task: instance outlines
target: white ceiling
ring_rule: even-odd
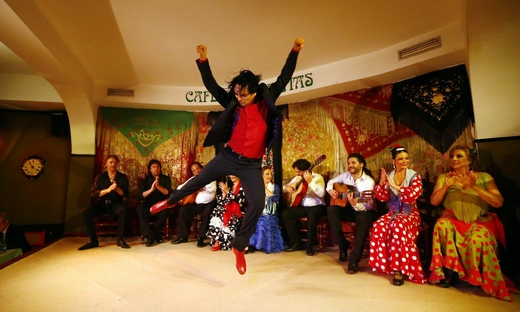
[[[297,71],[314,71],[337,62],[357,62],[356,70],[326,87],[288,96],[285,101],[301,101],[316,97],[394,82],[432,71],[466,62],[466,49],[449,49],[433,56],[407,60],[407,65],[373,68],[369,56],[406,44],[452,25],[466,26],[466,0],[345,0],[295,1],[273,0],[254,1],[242,0],[210,0],[204,1],[182,0],[23,0],[0,0],[0,79],[5,87],[0,86],[0,109],[48,110],[71,109],[75,104],[63,99],[81,98],[88,103],[93,111],[100,106],[118,106],[122,107],[209,110],[219,107],[214,105],[191,106],[176,100],[174,95],[190,88],[204,88],[194,61],[197,57],[195,46],[202,43],[208,47],[208,55],[215,78],[223,84],[242,68],[248,68],[269,80],[277,76],[295,38],[302,37],[307,41],[298,61]],[[107,87],[128,88],[143,91],[134,99],[110,99],[105,96]],[[8,83],[17,84],[7,88]]]

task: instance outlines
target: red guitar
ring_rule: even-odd
[[[347,199],[348,194],[353,193],[355,197],[359,197],[358,202],[361,202],[371,200],[373,196],[373,191],[369,190],[361,192],[358,192],[354,186],[341,183],[334,183],[332,188],[340,194],[335,198],[331,198],[330,203],[331,205],[335,205],[339,206],[344,207],[348,204],[348,197]]]
[[[291,194],[287,192],[286,203],[287,207],[298,207],[303,197],[307,192],[308,185],[307,184],[303,177],[298,177],[300,178],[288,186],[292,186],[295,191]],[[311,171],[315,166],[320,164],[326,159],[326,155],[323,154],[317,158],[311,165],[311,167],[306,171]]]

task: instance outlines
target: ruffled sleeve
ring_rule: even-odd
[[[409,204],[413,204],[422,193],[422,182],[421,178],[419,174],[415,174],[412,180],[408,186],[401,186],[400,190],[399,191],[401,195],[400,198],[402,202]]]

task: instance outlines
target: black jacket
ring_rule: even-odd
[[[231,136],[231,130],[235,108],[238,103],[234,94],[234,90],[227,91],[218,85],[213,76],[209,65],[209,61],[200,62],[197,59],[197,64],[205,86],[212,95],[225,109],[217,119],[205,139],[203,146],[212,146],[218,143],[224,143],[228,142]],[[267,119],[268,133],[267,148],[271,148],[276,136],[279,135],[282,121],[282,113],[275,107],[275,101],[283,91],[285,87],[292,77],[297,63],[298,52],[291,51],[281,72],[276,81],[269,86],[263,83],[260,84],[257,93],[257,97],[266,101],[269,111],[268,121]]]

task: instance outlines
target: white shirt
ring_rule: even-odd
[[[367,175],[363,172],[362,176],[358,179],[356,181],[349,171],[343,173],[336,177],[328,181],[326,188],[327,192],[333,189],[333,183],[340,183],[353,186],[357,189],[358,192],[368,191],[373,189],[375,185],[375,181],[371,177]],[[353,208],[357,211],[364,211],[372,209],[372,205],[373,201],[369,201],[365,202],[358,202]]]
[[[321,205],[325,205],[324,197],[325,195],[325,185],[323,177],[320,174],[312,172],[312,181],[308,185],[307,193],[303,195],[302,199],[299,206],[308,207]],[[287,186],[295,184],[297,180],[304,177],[295,176],[289,183],[285,185],[283,189],[285,190]]]
[[[206,204],[214,200],[216,195],[216,181],[213,181],[208,184],[201,189],[197,194],[195,201],[196,204]],[[177,187],[178,190],[182,188],[185,184],[193,178],[192,176],[190,179],[189,179],[185,182]]]

